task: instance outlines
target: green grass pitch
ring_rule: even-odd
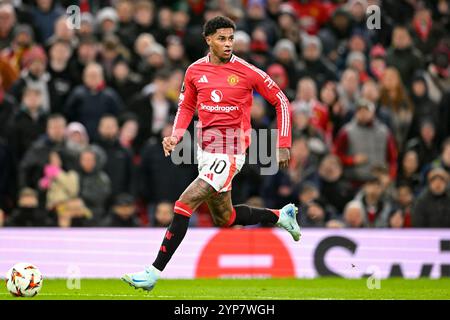
[[[160,280],[154,290],[149,292],[134,289],[122,281],[114,279],[101,280],[97,279],[80,279],[80,289],[68,290],[67,281],[63,279],[58,280],[46,279],[39,294],[32,298],[17,298],[10,295],[4,284],[0,286],[0,300],[11,299],[37,299],[90,300],[94,299],[121,300],[129,299],[134,300],[146,299],[169,300],[175,299],[184,300],[194,300],[198,299],[211,300],[250,300],[257,299],[266,300],[279,299],[283,300],[288,299],[300,300],[305,299],[369,299],[373,300],[384,299],[450,299],[450,279],[419,279],[415,280],[393,279],[381,280],[381,288],[369,290],[365,279],[352,280],[335,278],[321,278],[317,279],[207,279],[185,280]]]

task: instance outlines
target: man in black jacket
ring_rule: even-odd
[[[140,225],[137,215],[136,207],[134,198],[128,194],[124,193],[118,195],[115,199],[114,204],[111,210],[107,216],[103,220],[100,225],[106,227],[139,227]]]
[[[427,228],[450,228],[450,200],[449,177],[448,173],[442,167],[437,167],[428,172],[428,187],[418,198],[413,210],[412,219],[412,223],[414,227]]]
[[[121,146],[118,139],[119,130],[117,118],[112,115],[104,115],[101,119],[99,124],[98,131],[99,139],[95,142],[105,151],[107,158],[105,165],[103,169],[109,177],[111,181],[112,191],[112,196],[118,195],[120,193],[131,193],[132,165],[131,155],[128,150]]]

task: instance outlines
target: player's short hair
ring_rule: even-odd
[[[226,28],[231,28],[236,31],[236,26],[234,22],[229,18],[224,16],[217,16],[205,22],[203,29],[203,34],[205,37],[216,33],[217,29]]]

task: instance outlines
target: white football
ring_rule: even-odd
[[[42,287],[43,281],[42,275],[38,268],[34,265],[30,263],[21,262],[16,264],[7,272],[6,277],[6,282],[7,288],[12,295],[20,297],[32,297],[38,294]]]

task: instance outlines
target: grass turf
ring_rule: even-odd
[[[450,299],[450,279],[418,279],[414,280],[394,279],[381,280],[381,289],[367,289],[366,280],[353,280],[333,278],[322,278],[318,279],[207,279],[185,280],[160,280],[154,290],[150,292],[135,290],[125,283],[119,280],[113,279],[102,280],[98,279],[81,279],[81,285],[79,290],[69,290],[65,279],[45,279],[40,293],[32,298],[16,298],[9,294],[5,285],[0,286],[0,300],[11,299],[39,299],[90,300],[94,299],[121,300],[129,299],[134,300],[146,299],[169,300],[175,299],[186,300],[202,299],[207,300],[248,300],[259,299],[263,300],[280,299],[430,299]]]

